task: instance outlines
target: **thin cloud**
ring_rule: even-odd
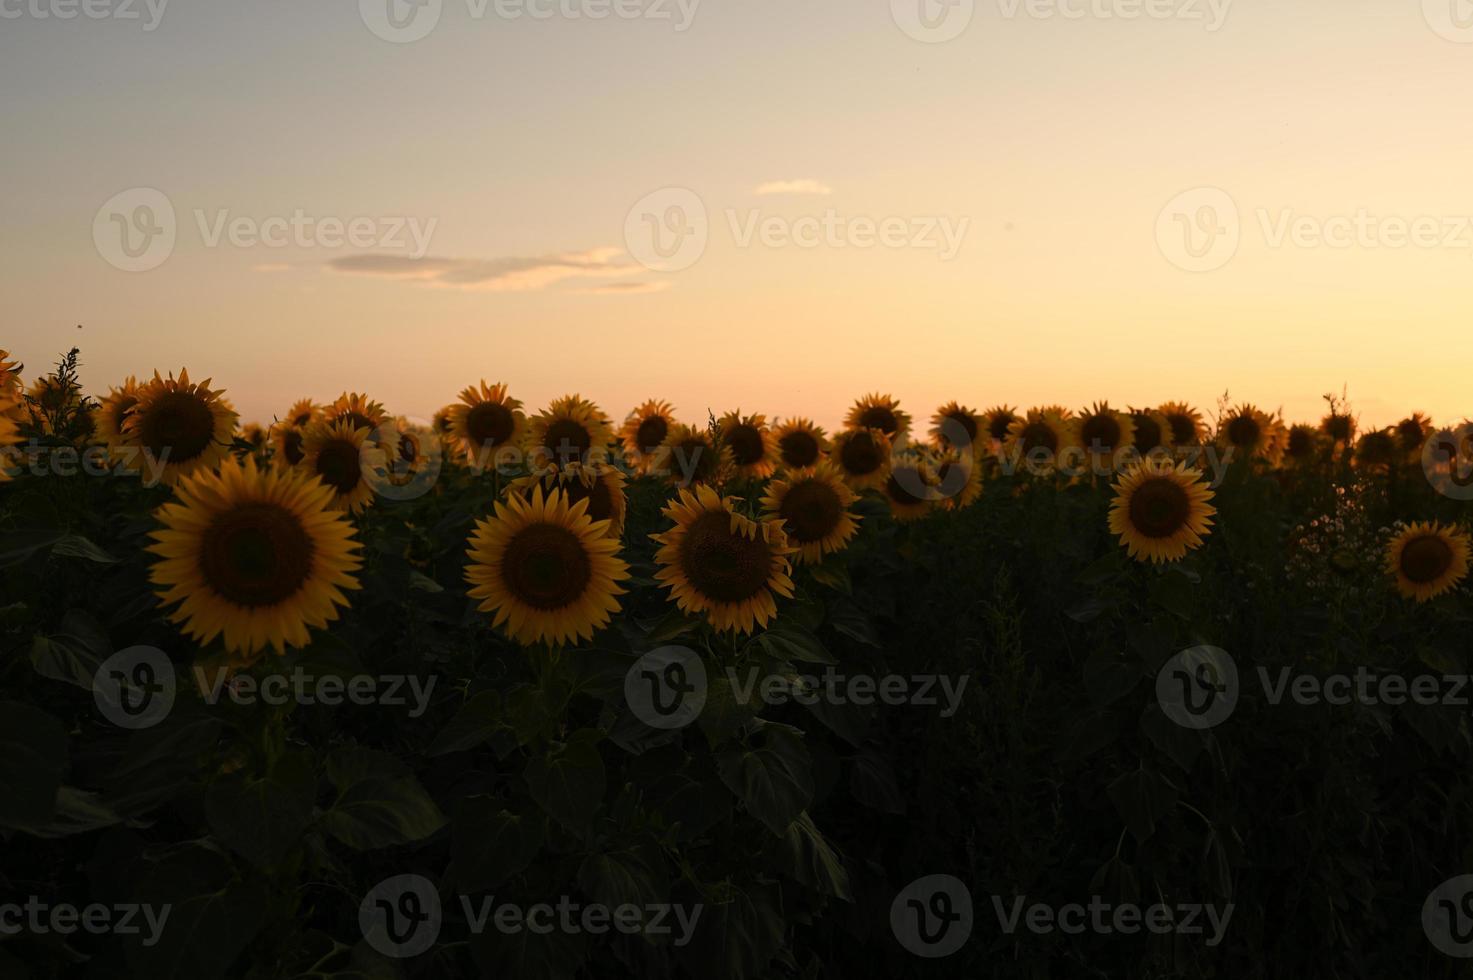
[[[592,295],[632,295],[659,292],[669,288],[672,284],[670,280],[658,280],[654,281],[622,282],[607,283],[576,290],[580,293]]]
[[[753,193],[760,196],[789,194],[794,195],[817,195],[826,196],[833,193],[832,188],[822,182],[811,179],[799,179],[795,180],[773,181],[760,184]]]
[[[434,287],[492,291],[536,291],[573,278],[613,278],[640,273],[644,268],[628,261],[624,251],[616,247],[602,247],[585,251],[538,256],[473,259],[430,256],[418,259],[398,255],[360,254],[331,259],[327,264],[330,270],[344,274],[417,281]]]

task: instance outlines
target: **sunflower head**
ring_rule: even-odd
[[[310,399],[304,398],[294,403],[281,421],[285,424],[299,428],[304,428],[321,417],[324,410]]]
[[[1281,456],[1285,434],[1282,425],[1273,417],[1249,404],[1244,404],[1232,409],[1220,419],[1218,441],[1225,448],[1231,448],[1244,458],[1260,458],[1276,464]]]
[[[1214,493],[1206,484],[1200,471],[1164,459],[1146,459],[1130,468],[1117,482],[1108,520],[1110,529],[1126,547],[1132,559],[1157,563],[1178,560],[1203,543],[1203,538],[1210,533],[1211,517],[1216,511],[1210,503]]]
[[[285,469],[299,466],[304,459],[303,442],[304,429],[284,423],[278,423],[272,427],[270,438],[272,449],[272,464],[278,468]]]
[[[337,618],[339,607],[348,605],[343,591],[359,588],[353,573],[361,566],[352,527],[342,514],[328,507],[330,491],[304,472],[259,469],[252,457],[239,461],[225,459],[216,470],[204,470],[180,478],[174,489],[177,501],[163,505],[156,514],[161,526],[148,550],[159,557],[150,576],[165,606],[176,606],[170,616],[187,634],[206,644],[221,636],[227,652],[250,661],[267,646],[279,652],[310,643],[308,627],[323,627]]]
[[[24,369],[23,365],[11,359],[11,355],[6,351],[0,348],[0,400],[18,398],[21,390],[21,373]]]
[[[660,568],[655,578],[668,588],[680,609],[704,615],[716,630],[748,633],[772,620],[777,613],[775,596],[792,597],[789,556],[795,552],[778,520],[754,521],[736,512],[734,499],[720,497],[713,489],[701,485],[693,490],[682,489],[663,511],[675,526],[653,538],[661,545],[655,557]]]
[[[1395,431],[1399,446],[1404,453],[1418,453],[1433,430],[1432,420],[1421,412],[1416,412],[1397,424]]]
[[[488,386],[483,379],[478,386],[467,387],[460,393],[460,402],[450,408],[449,431],[471,467],[484,470],[491,462],[492,456],[504,448],[518,446],[526,435],[526,420],[519,400],[510,397],[504,384]]]
[[[1132,428],[1134,449],[1142,457],[1159,450],[1170,450],[1174,444],[1174,433],[1171,424],[1160,411],[1147,409],[1133,409],[1129,412]]]
[[[953,400],[940,407],[932,416],[929,434],[933,446],[941,451],[959,449],[974,453],[982,453],[986,448],[982,441],[983,417],[976,411]]]
[[[1057,407],[1030,408],[1023,416],[1014,418],[1002,450],[1002,455],[1017,462],[1026,463],[1032,472],[1043,474],[1052,472],[1063,454],[1078,445],[1077,428],[1072,420],[1061,414]]]
[[[545,496],[541,487],[534,487],[529,497],[514,493],[496,503],[494,515],[479,521],[468,543],[468,596],[480,600],[479,608],[519,644],[559,646],[591,639],[595,632],[605,627],[619,607],[620,583],[628,578],[628,565],[617,556],[618,541],[609,535],[607,523],[589,518],[587,500],[571,503],[559,488]]]
[[[935,473],[926,459],[916,454],[905,454],[894,460],[883,486],[883,492],[893,519],[901,523],[909,523],[925,517],[939,500],[936,488],[937,481]]]
[[[139,384],[134,376],[128,376],[121,385],[111,388],[100,404],[97,414],[97,434],[108,448],[115,453],[128,443],[124,430],[124,425],[138,401]]]
[[[1000,452],[1008,437],[1012,424],[1018,417],[1015,406],[997,405],[986,410],[981,417],[981,429],[990,448],[994,455]]]
[[[355,428],[370,431],[377,429],[387,418],[387,412],[383,405],[370,399],[365,394],[345,392],[322,411],[321,420],[333,425],[342,421]]]
[[[1420,603],[1428,601],[1454,589],[1468,575],[1470,546],[1468,535],[1463,530],[1434,521],[1413,523],[1394,535],[1387,545],[1385,568],[1393,576],[1399,593]]]
[[[1207,437],[1207,428],[1201,414],[1191,405],[1181,402],[1170,401],[1160,406],[1158,410],[1170,426],[1171,434],[1171,443],[1176,446],[1189,447],[1203,444]]]
[[[909,432],[911,420],[909,414],[901,410],[898,399],[877,392],[864,396],[852,406],[846,418],[846,427],[852,429],[878,429],[892,440]]]
[[[1129,414],[1113,410],[1107,402],[1097,402],[1082,412],[1074,422],[1079,441],[1088,454],[1100,456],[1112,456],[1117,450],[1134,445],[1134,427],[1132,418]]]
[[[1315,427],[1303,424],[1295,424],[1289,429],[1285,441],[1285,457],[1293,463],[1301,464],[1313,458],[1319,447],[1321,434]]]
[[[729,478],[733,466],[731,448],[723,444],[718,444],[710,430],[677,423],[669,431],[664,442],[654,455],[649,472],[662,474],[669,483],[676,486],[689,486],[698,484],[719,486]]]
[[[374,499],[374,489],[368,474],[372,472],[373,454],[378,451],[372,447],[364,447],[371,430],[357,426],[345,419],[334,423],[323,419],[309,426],[302,435],[301,448],[303,458],[300,467],[317,478],[331,491],[330,506],[354,514],[370,506]]]
[[[530,420],[530,445],[534,453],[545,457],[555,465],[564,465],[571,462],[605,461],[612,438],[612,428],[598,406],[575,393],[555,400],[542,412]]]
[[[178,378],[156,376],[137,389],[137,401],[127,415],[122,430],[125,442],[140,447],[150,459],[161,461],[163,467],[162,480],[174,486],[183,477],[212,468],[225,458],[233,442],[237,415],[221,396],[223,392],[209,389],[210,379],[197,383],[190,381],[187,371],[182,369]]]
[[[843,550],[856,532],[859,519],[848,510],[857,497],[845,483],[839,469],[826,461],[815,467],[791,470],[783,478],[770,481],[761,502],[764,518],[781,522],[790,543],[798,549],[796,561],[800,564],[818,564],[827,555]]]
[[[775,439],[762,414],[744,415],[738,410],[726,414],[717,421],[720,442],[731,451],[733,472],[736,477],[750,479],[764,479],[775,471],[778,457]]]
[[[267,432],[260,424],[252,422],[242,426],[238,437],[249,446],[251,451],[255,453],[262,451],[267,443]]]
[[[1386,470],[1395,462],[1398,452],[1398,444],[1394,431],[1387,428],[1367,432],[1361,436],[1356,445],[1355,460],[1358,466],[1374,470]]]
[[[635,470],[640,473],[648,473],[654,466],[654,458],[675,423],[673,406],[663,400],[647,400],[627,415],[620,432],[620,441]]]
[[[797,417],[788,419],[776,425],[774,432],[778,455],[783,467],[789,470],[805,469],[817,466],[829,450],[829,442],[823,429],[807,418]]]
[[[510,490],[528,499],[539,488],[547,497],[556,492],[562,493],[570,504],[586,503],[586,511],[590,519],[602,525],[610,537],[618,538],[622,533],[627,510],[626,481],[623,473],[610,464],[595,464],[585,465],[574,462],[564,467],[546,467],[539,473],[522,477],[511,484]]]
[[[882,488],[888,476],[891,464],[891,440],[882,430],[875,428],[862,429],[847,429],[835,436],[830,458],[835,462],[847,484],[856,491]]]
[[[1345,412],[1333,410],[1321,420],[1320,429],[1332,442],[1342,445],[1347,444],[1354,438],[1357,430],[1357,418]]]
[[[980,497],[983,485],[983,470],[986,460],[970,454],[952,451],[940,455],[932,465],[935,476],[936,492],[940,497],[940,506],[946,509],[961,509],[969,506]]]

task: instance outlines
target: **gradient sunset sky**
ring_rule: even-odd
[[[669,398],[687,421],[735,408],[836,423],[858,394],[889,390],[920,420],[942,402],[1142,406],[1180,398],[1210,409],[1222,392],[1299,419],[1319,419],[1324,393],[1345,387],[1364,424],[1381,426],[1419,409],[1443,423],[1473,412],[1473,140],[1469,136],[1473,11],[1466,0],[1215,0],[960,0],[950,9],[932,0],[662,0],[642,17],[566,17],[601,0],[548,0],[548,19],[473,0],[331,0],[287,5],[174,0],[153,26],[144,0],[130,4],[140,17],[56,19],[57,0],[0,0],[0,86],[4,236],[0,240],[0,342],[35,370],[78,343],[91,390],[159,368],[215,378],[247,420],[268,422],[297,398],[366,390],[396,413],[424,418],[476,380],[505,381],[530,410],[577,390],[617,418],[646,397]],[[315,218],[370,218],[377,236],[403,217],[434,229],[426,248],[208,243],[220,218],[259,221],[298,213]],[[149,271],[123,271],[106,236],[134,219],[140,187],[159,192],[174,211],[174,249]],[[652,218],[706,238],[704,253],[662,266],[639,237]],[[839,237],[808,248],[782,239],[798,218],[827,216]],[[382,38],[386,3],[406,22],[417,14],[438,18],[420,40]],[[856,245],[887,218],[907,229],[904,243]],[[942,242],[933,225],[962,233],[954,256]],[[751,222],[770,221],[772,234],[741,240]]]

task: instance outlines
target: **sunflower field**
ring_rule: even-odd
[[[505,385],[479,381],[421,425],[360,393],[298,401],[269,422],[243,423],[217,381],[183,369],[85,390],[76,351],[33,373],[0,351],[0,629],[0,977],[337,978],[1367,977],[1460,975],[1452,880],[1473,871],[1470,554],[1472,426],[1413,413],[1375,429],[1335,397],[1321,421],[1297,425],[1254,405],[974,409],[955,401],[917,418],[883,393],[859,398],[834,432],[805,419],[646,402],[617,417],[576,393],[534,410]]]

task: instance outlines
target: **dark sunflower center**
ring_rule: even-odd
[[[483,402],[471,408],[466,415],[466,424],[468,435],[474,445],[484,447],[496,447],[506,442],[511,436],[515,427],[515,416],[504,405],[494,402]]]
[[[440,434],[448,434],[452,430],[453,424],[448,415],[438,415],[434,421],[435,427]]]
[[[1228,426],[1228,437],[1231,443],[1239,447],[1253,447],[1260,441],[1261,429],[1257,421],[1251,415],[1241,415],[1232,419]]]
[[[1119,446],[1122,434],[1120,425],[1114,415],[1104,414],[1096,414],[1087,418],[1081,428],[1081,433],[1086,449],[1093,451],[1111,451]]]
[[[570,505],[584,500],[588,500],[587,515],[595,521],[613,518],[613,500],[610,488],[604,479],[596,479],[590,488],[580,480],[573,479],[562,486]]]
[[[1344,440],[1349,438],[1351,433],[1351,422],[1348,416],[1335,415],[1326,420],[1326,431],[1333,438],[1337,440]]]
[[[534,524],[518,532],[508,543],[501,562],[502,578],[510,594],[521,602],[539,610],[559,609],[573,603],[583,595],[592,578],[592,568],[589,556],[578,537],[567,528],[548,524]]]
[[[760,462],[764,455],[764,447],[761,434],[756,427],[745,423],[732,426],[725,434],[726,443],[731,447],[735,463],[739,466],[750,466]]]
[[[398,442],[397,453],[400,460],[405,463],[413,463],[418,456],[418,445],[417,440],[414,436],[407,434],[401,434]]]
[[[358,485],[362,477],[358,447],[349,441],[333,440],[326,443],[319,451],[316,462],[316,472],[323,482],[339,493],[351,493]]]
[[[969,442],[975,442],[978,430],[976,419],[970,413],[958,411],[946,416],[950,421],[960,426],[965,432]]]
[[[297,594],[312,572],[313,543],[298,518],[289,511],[275,504],[252,503],[238,506],[219,515],[202,535],[199,561],[202,577],[212,590],[230,602],[250,607],[275,605]]]
[[[1424,584],[1435,581],[1445,574],[1451,566],[1454,557],[1452,548],[1443,538],[1435,536],[1423,536],[1409,541],[1401,552],[1400,567],[1407,579],[1416,584]]]
[[[992,418],[989,427],[989,434],[991,438],[1001,441],[1006,438],[1009,430],[1016,417],[1012,412],[1000,412]]]
[[[741,602],[758,594],[767,584],[773,559],[767,544],[759,537],[754,540],[730,529],[731,516],[726,511],[710,511],[697,518],[688,528],[681,556],[681,566],[687,578],[700,594],[720,602]]]
[[[1147,453],[1162,446],[1163,440],[1162,428],[1156,420],[1146,415],[1139,415],[1134,417],[1134,446],[1140,453]]]
[[[297,427],[307,426],[312,420],[313,416],[310,411],[303,411],[290,420],[290,424]]]
[[[709,444],[699,438],[691,438],[678,443],[673,449],[673,461],[682,473],[690,471],[692,480],[708,482],[716,476],[719,457]]]
[[[156,458],[168,451],[168,462],[181,463],[196,458],[208,448],[214,436],[214,417],[209,405],[193,393],[182,391],[170,391],[161,396],[141,416],[138,430],[140,440]]]
[[[886,483],[886,492],[892,500],[901,505],[917,505],[925,503],[925,497],[917,494],[915,490],[925,488],[925,475],[914,466],[902,466],[894,468]]]
[[[295,466],[303,460],[304,456],[302,446],[303,438],[301,432],[293,429],[287,431],[284,435],[282,445],[283,454],[290,465]]]
[[[1143,535],[1153,538],[1168,537],[1184,527],[1190,514],[1190,500],[1185,490],[1176,482],[1168,478],[1159,477],[1146,480],[1132,494],[1129,505],[1130,523]]]
[[[1313,439],[1310,432],[1302,428],[1294,428],[1289,435],[1287,449],[1289,456],[1297,459],[1304,458],[1310,455],[1313,449]]]
[[[861,476],[874,472],[883,464],[883,456],[879,444],[868,432],[859,432],[845,442],[840,452],[840,460],[845,470],[852,474]]]
[[[1196,429],[1194,420],[1189,416],[1182,414],[1172,414],[1167,417],[1172,433],[1173,441],[1181,445],[1187,445],[1195,441]]]
[[[797,483],[790,487],[779,509],[786,526],[795,540],[803,544],[821,540],[833,532],[841,520],[843,509],[839,496],[829,484],[815,479]]]
[[[575,459],[582,459],[592,446],[592,436],[585,427],[573,419],[556,419],[547,428],[544,448],[552,452],[560,461],[565,462]]]
[[[898,421],[893,411],[888,407],[881,405],[867,407],[861,414],[859,418],[858,426],[864,428],[874,428],[879,429],[889,435],[894,435],[898,427]]]
[[[1021,444],[1025,453],[1042,447],[1052,453],[1058,450],[1058,437],[1053,428],[1045,422],[1035,421],[1027,424],[1021,431]]]
[[[365,415],[356,411],[349,411],[339,415],[335,421],[347,421],[356,429],[364,429],[371,430],[376,428],[376,423],[372,419]]]
[[[640,450],[646,452],[652,451],[662,443],[668,435],[669,425],[665,418],[658,416],[651,416],[641,421],[636,432],[636,443]]]
[[[810,466],[817,462],[820,452],[819,442],[811,433],[801,430],[796,430],[783,435],[779,441],[780,453],[785,465],[792,468],[800,468]]]

